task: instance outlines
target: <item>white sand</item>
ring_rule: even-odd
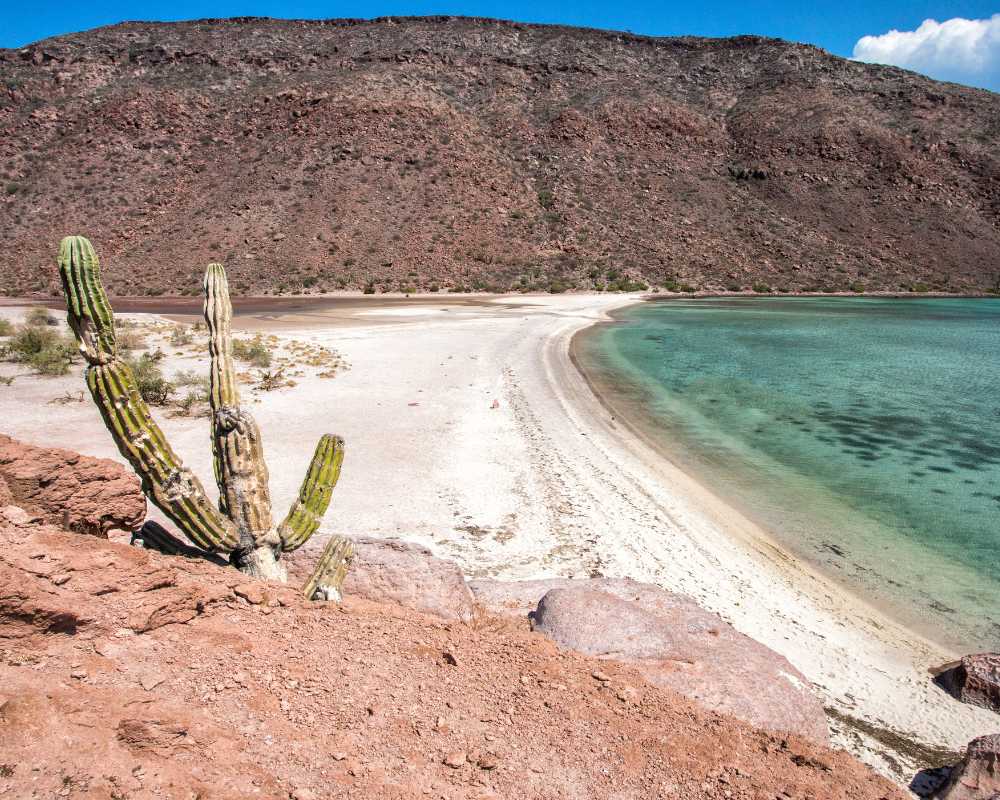
[[[480,305],[435,304],[381,309],[376,296],[369,307],[328,314],[312,311],[297,330],[295,317],[279,320],[280,335],[329,344],[345,355],[352,368],[332,380],[306,378],[296,387],[265,395],[252,407],[263,433],[277,515],[291,502],[320,433],[341,433],[349,445],[343,474],[324,527],[329,531],[404,537],[430,545],[438,554],[458,561],[469,575],[520,578],[600,574],[649,581],[692,596],[749,635],[781,652],[812,681],[830,708],[930,744],[960,751],[971,738],[997,730],[996,715],[952,700],[931,684],[926,670],[956,656],[903,629],[773,546],[762,531],[614,422],[567,357],[571,335],[631,299],[620,296],[564,295],[483,300]],[[46,400],[83,385],[77,373],[68,379],[19,378],[12,387],[0,387],[0,430],[34,443],[71,447],[89,454],[119,458],[92,404],[46,405]],[[174,448],[210,485],[212,472],[206,420],[162,419]],[[891,774],[891,760],[877,754],[888,749],[843,723],[833,722],[835,741]],[[911,778],[910,761],[896,751],[897,779]],[[267,321],[240,318],[236,327],[276,327]]]

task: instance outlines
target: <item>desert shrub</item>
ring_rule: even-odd
[[[270,366],[272,361],[272,355],[262,338],[258,335],[249,340],[234,339],[232,342],[233,356],[238,359],[249,363],[259,368],[266,368]]]
[[[930,288],[927,284],[920,282],[916,282],[910,285],[910,292],[920,293],[924,293],[928,292]]]
[[[133,327],[127,327],[120,330],[116,333],[116,341],[119,348],[124,351],[132,351],[146,348],[147,346],[144,336],[139,330]]]
[[[0,318],[0,337],[8,337],[14,334],[15,329],[13,324],[7,319]]]
[[[283,366],[275,369],[262,369],[257,371],[255,388],[262,391],[271,391],[281,388],[290,384],[285,375]]]
[[[771,293],[771,286],[761,282],[757,282],[752,285],[752,290],[756,293]]]
[[[73,340],[48,327],[26,324],[16,329],[4,349],[4,356],[6,360],[29,365],[41,374],[52,376],[66,374],[77,352],[77,347]]]
[[[25,324],[31,326],[54,326],[58,325],[58,320],[49,313],[48,309],[41,307],[32,307],[27,312],[25,318]]]
[[[539,205],[544,209],[549,209],[555,204],[555,198],[553,192],[549,190],[542,190],[538,192],[537,197]]]
[[[165,378],[155,358],[148,354],[143,354],[137,358],[127,358],[126,360],[133,373],[138,391],[143,400],[151,405],[160,406],[166,405],[170,400],[175,388],[173,384]]]
[[[169,342],[173,346],[178,347],[190,345],[193,339],[190,329],[186,326],[179,325],[172,327]]]
[[[864,283],[859,281],[851,284],[851,290],[855,293],[859,294],[864,293],[866,288]]]

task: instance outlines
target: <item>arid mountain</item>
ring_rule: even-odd
[[[452,287],[503,290],[619,287],[628,279],[673,288],[857,289],[987,291],[1000,282],[1000,94],[933,81],[902,70],[850,62],[812,47],[767,39],[658,39],[615,33],[461,18],[395,18],[372,21],[299,22],[247,19],[171,24],[131,23],[43,41],[20,50],[0,50],[0,245],[8,255],[0,288],[10,294],[57,291],[54,255],[61,235],[80,232],[92,237],[104,259],[109,286],[119,294],[194,293],[207,260],[224,261],[240,293]]]

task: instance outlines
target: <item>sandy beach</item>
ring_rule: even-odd
[[[611,576],[648,581],[691,596],[750,636],[782,653],[811,680],[830,711],[834,741],[898,780],[910,780],[914,745],[960,751],[971,738],[997,730],[993,713],[955,702],[931,683],[927,670],[956,656],[909,631],[783,552],[755,525],[657,453],[601,403],[569,356],[572,336],[637,297],[625,295],[556,295],[489,298],[421,298],[415,301],[360,298],[324,309],[318,305],[273,312],[250,308],[236,319],[233,327],[336,349],[351,366],[331,379],[305,373],[293,387],[245,396],[262,429],[276,512],[291,503],[320,433],[338,433],[348,441],[344,471],[323,530],[413,539],[458,562],[468,575],[513,578]],[[32,443],[72,448],[91,455],[121,459],[91,402],[50,403],[83,387],[80,364],[64,378],[34,378],[15,365],[0,363],[0,375],[19,375],[11,386],[0,387],[0,431]],[[207,420],[156,414],[176,450],[214,493]],[[204,358],[169,355],[164,370],[207,370]],[[24,309],[5,305],[0,315],[18,321]]]

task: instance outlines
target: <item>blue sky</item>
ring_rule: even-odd
[[[846,0],[809,3],[798,0],[725,0],[720,2],[674,3],[639,0],[615,3],[580,0],[576,3],[518,0],[350,0],[343,2],[241,0],[150,0],[141,4],[113,0],[37,0],[33,2],[0,0],[0,47],[17,47],[42,38],[126,20],[172,20],[249,15],[294,18],[367,17],[391,15],[460,14],[627,30],[642,34],[723,36],[751,33],[816,44],[838,55],[851,56],[862,37],[884,37],[867,41],[857,55],[864,59],[895,63],[947,79],[958,80],[1000,90],[1000,0]],[[941,23],[958,18],[963,24],[921,28],[928,18]],[[898,36],[883,36],[894,29]]]

